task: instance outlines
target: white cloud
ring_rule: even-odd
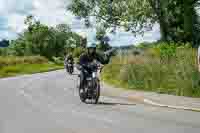
[[[66,0],[58,0],[54,1],[50,0],[33,0],[34,11],[33,9],[31,12],[31,13],[43,23],[44,23],[51,26],[55,26],[57,24],[62,23],[66,23],[70,24],[71,20],[75,19],[74,18],[74,17],[71,13],[67,12],[66,11],[65,4],[66,6]]]
[[[11,13],[16,13],[23,14],[28,11],[33,9],[32,2],[31,0],[1,0],[0,3],[0,15],[9,15]]]
[[[84,21],[76,19],[76,17],[72,15],[73,14],[67,11],[66,12],[66,7],[68,3],[69,5],[70,0],[0,0],[0,38],[11,38],[16,37],[16,33],[22,32],[25,27],[24,22],[25,17],[30,14],[34,15],[35,17],[41,21],[41,22],[50,26],[54,26],[60,23],[66,23],[70,25],[73,31],[78,32],[84,32],[86,33],[89,40],[94,40],[95,34],[95,30],[91,29],[92,28],[87,29],[84,25]],[[151,31],[146,33],[143,37],[139,36],[136,38],[130,33],[120,31],[115,35],[109,34],[111,41],[110,43],[114,45],[123,45],[134,44],[138,42],[145,41],[149,41],[156,40],[160,38],[159,30],[159,26],[155,26],[155,28]]]
[[[52,9],[65,8],[66,4],[70,2],[67,0],[58,0],[54,1],[50,0],[32,0],[33,2],[33,6],[38,9]]]
[[[9,29],[10,29],[14,32],[19,33],[23,31],[25,27],[24,20],[26,16],[25,15],[17,14],[11,14],[8,19],[8,25]]]
[[[4,30],[6,31],[2,30],[4,31],[0,31],[1,38],[0,39],[1,40],[6,38],[7,39],[15,39],[17,36],[17,34],[9,30]]]
[[[9,36],[9,32],[10,33],[13,32],[12,34],[15,34],[21,32],[25,28],[24,21],[25,17],[30,14],[33,14],[37,18],[43,23],[51,26],[55,26],[57,24],[62,23],[66,23],[71,20],[72,20],[72,14],[66,14],[65,6],[66,0],[58,0],[54,1],[50,0],[6,0],[0,0],[0,31],[1,35],[0,37],[1,38]],[[6,29],[10,31],[6,33],[4,33],[8,35],[4,36],[2,34],[4,34],[3,32],[6,32],[5,28]]]

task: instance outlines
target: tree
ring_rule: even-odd
[[[109,44],[110,39],[106,34],[106,29],[104,27],[100,26],[98,28],[97,26],[96,39],[98,42],[99,40],[99,43],[97,47],[98,49],[102,51],[106,51],[110,49],[111,47]]]
[[[71,28],[66,24],[58,24],[56,27],[56,28],[59,32],[70,33],[71,32]]]
[[[88,16],[94,16],[97,18],[97,22],[102,23],[103,23],[108,27],[112,29],[116,29],[116,27],[121,26],[123,26],[127,31],[131,31],[134,33],[142,33],[148,29],[152,27],[152,25],[151,21],[154,21],[154,16],[151,12],[150,5],[147,3],[142,2],[142,0],[135,0],[139,2],[136,2],[132,0],[115,0],[111,1],[107,0],[100,0],[102,1],[96,0],[72,0],[71,4],[68,8],[68,10],[72,11],[75,15],[79,16],[82,18],[88,18]],[[142,7],[139,5],[143,5]]]
[[[9,40],[3,39],[4,40],[0,41],[0,47],[8,47],[9,45]]]
[[[198,0],[196,0],[193,5],[194,7],[193,8],[195,9],[193,15],[193,45],[194,47],[198,47],[200,43],[200,13],[199,15],[198,11],[200,8],[200,1]]]
[[[78,47],[80,44],[80,38],[77,34],[72,32],[68,25],[64,24],[60,24],[55,27],[50,27],[46,25],[41,23],[32,16],[30,14],[25,20],[25,24],[27,25],[27,29],[24,30],[19,36],[16,40],[12,41],[11,48],[13,50],[13,54],[20,56],[29,55],[39,55],[44,56],[50,59],[55,56],[55,57],[62,56],[64,55],[65,49],[66,47],[71,45],[71,42],[67,43],[70,38],[74,39]]]
[[[143,34],[145,31],[150,30],[155,23],[159,23],[160,27],[161,36],[163,41],[174,41],[187,42],[187,41],[191,42],[192,34],[192,20],[193,4],[195,0],[72,0],[71,4],[68,8],[68,10],[72,11],[76,16],[80,16],[84,19],[90,16],[95,16],[98,23],[103,23],[107,25],[107,27],[115,29],[117,26],[124,27],[127,31],[131,31],[135,34]]]

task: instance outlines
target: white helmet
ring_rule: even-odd
[[[94,42],[88,42],[87,47],[88,48],[96,48],[96,43]]]
[[[84,32],[78,32],[78,36],[79,35],[83,38],[87,38],[87,34]]]

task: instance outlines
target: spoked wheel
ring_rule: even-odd
[[[98,80],[95,81],[95,86],[94,90],[93,95],[94,104],[97,104],[100,96],[100,85]]]
[[[78,89],[79,89],[79,96],[81,101],[85,103],[87,98],[87,94],[86,93],[87,93],[85,88],[87,88],[85,87],[85,84],[83,85],[83,87],[80,86],[80,84],[79,84],[79,88]],[[80,78],[80,75],[79,75]],[[80,82],[79,83],[80,83]]]
[[[71,69],[71,73],[73,74],[74,70],[73,66]]]
[[[72,74],[73,72],[73,68],[69,68],[69,74]]]
[[[67,73],[68,73],[68,69],[66,65],[65,68]]]
[[[79,96],[81,101],[85,103],[86,101],[86,96],[85,89],[79,88]]]

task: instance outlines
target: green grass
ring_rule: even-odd
[[[144,55],[139,55],[135,56],[131,54],[126,55],[121,57],[119,56],[114,57],[110,63],[103,69],[102,79],[106,82],[115,86],[130,89],[148,91],[152,91],[160,93],[182,96],[196,97],[200,97],[200,87],[199,83],[200,79],[200,74],[197,69],[197,63],[196,58],[197,50],[189,48],[185,49],[181,48],[174,51],[177,52],[172,56],[165,55],[169,53],[164,53],[164,56],[160,55],[159,49],[149,49],[145,51]]]
[[[63,66],[54,64],[55,63],[45,63],[41,64],[21,64],[17,65],[5,66],[0,69],[0,78],[14,76],[25,74],[31,74],[36,73],[45,72],[61,69],[63,69]]]

